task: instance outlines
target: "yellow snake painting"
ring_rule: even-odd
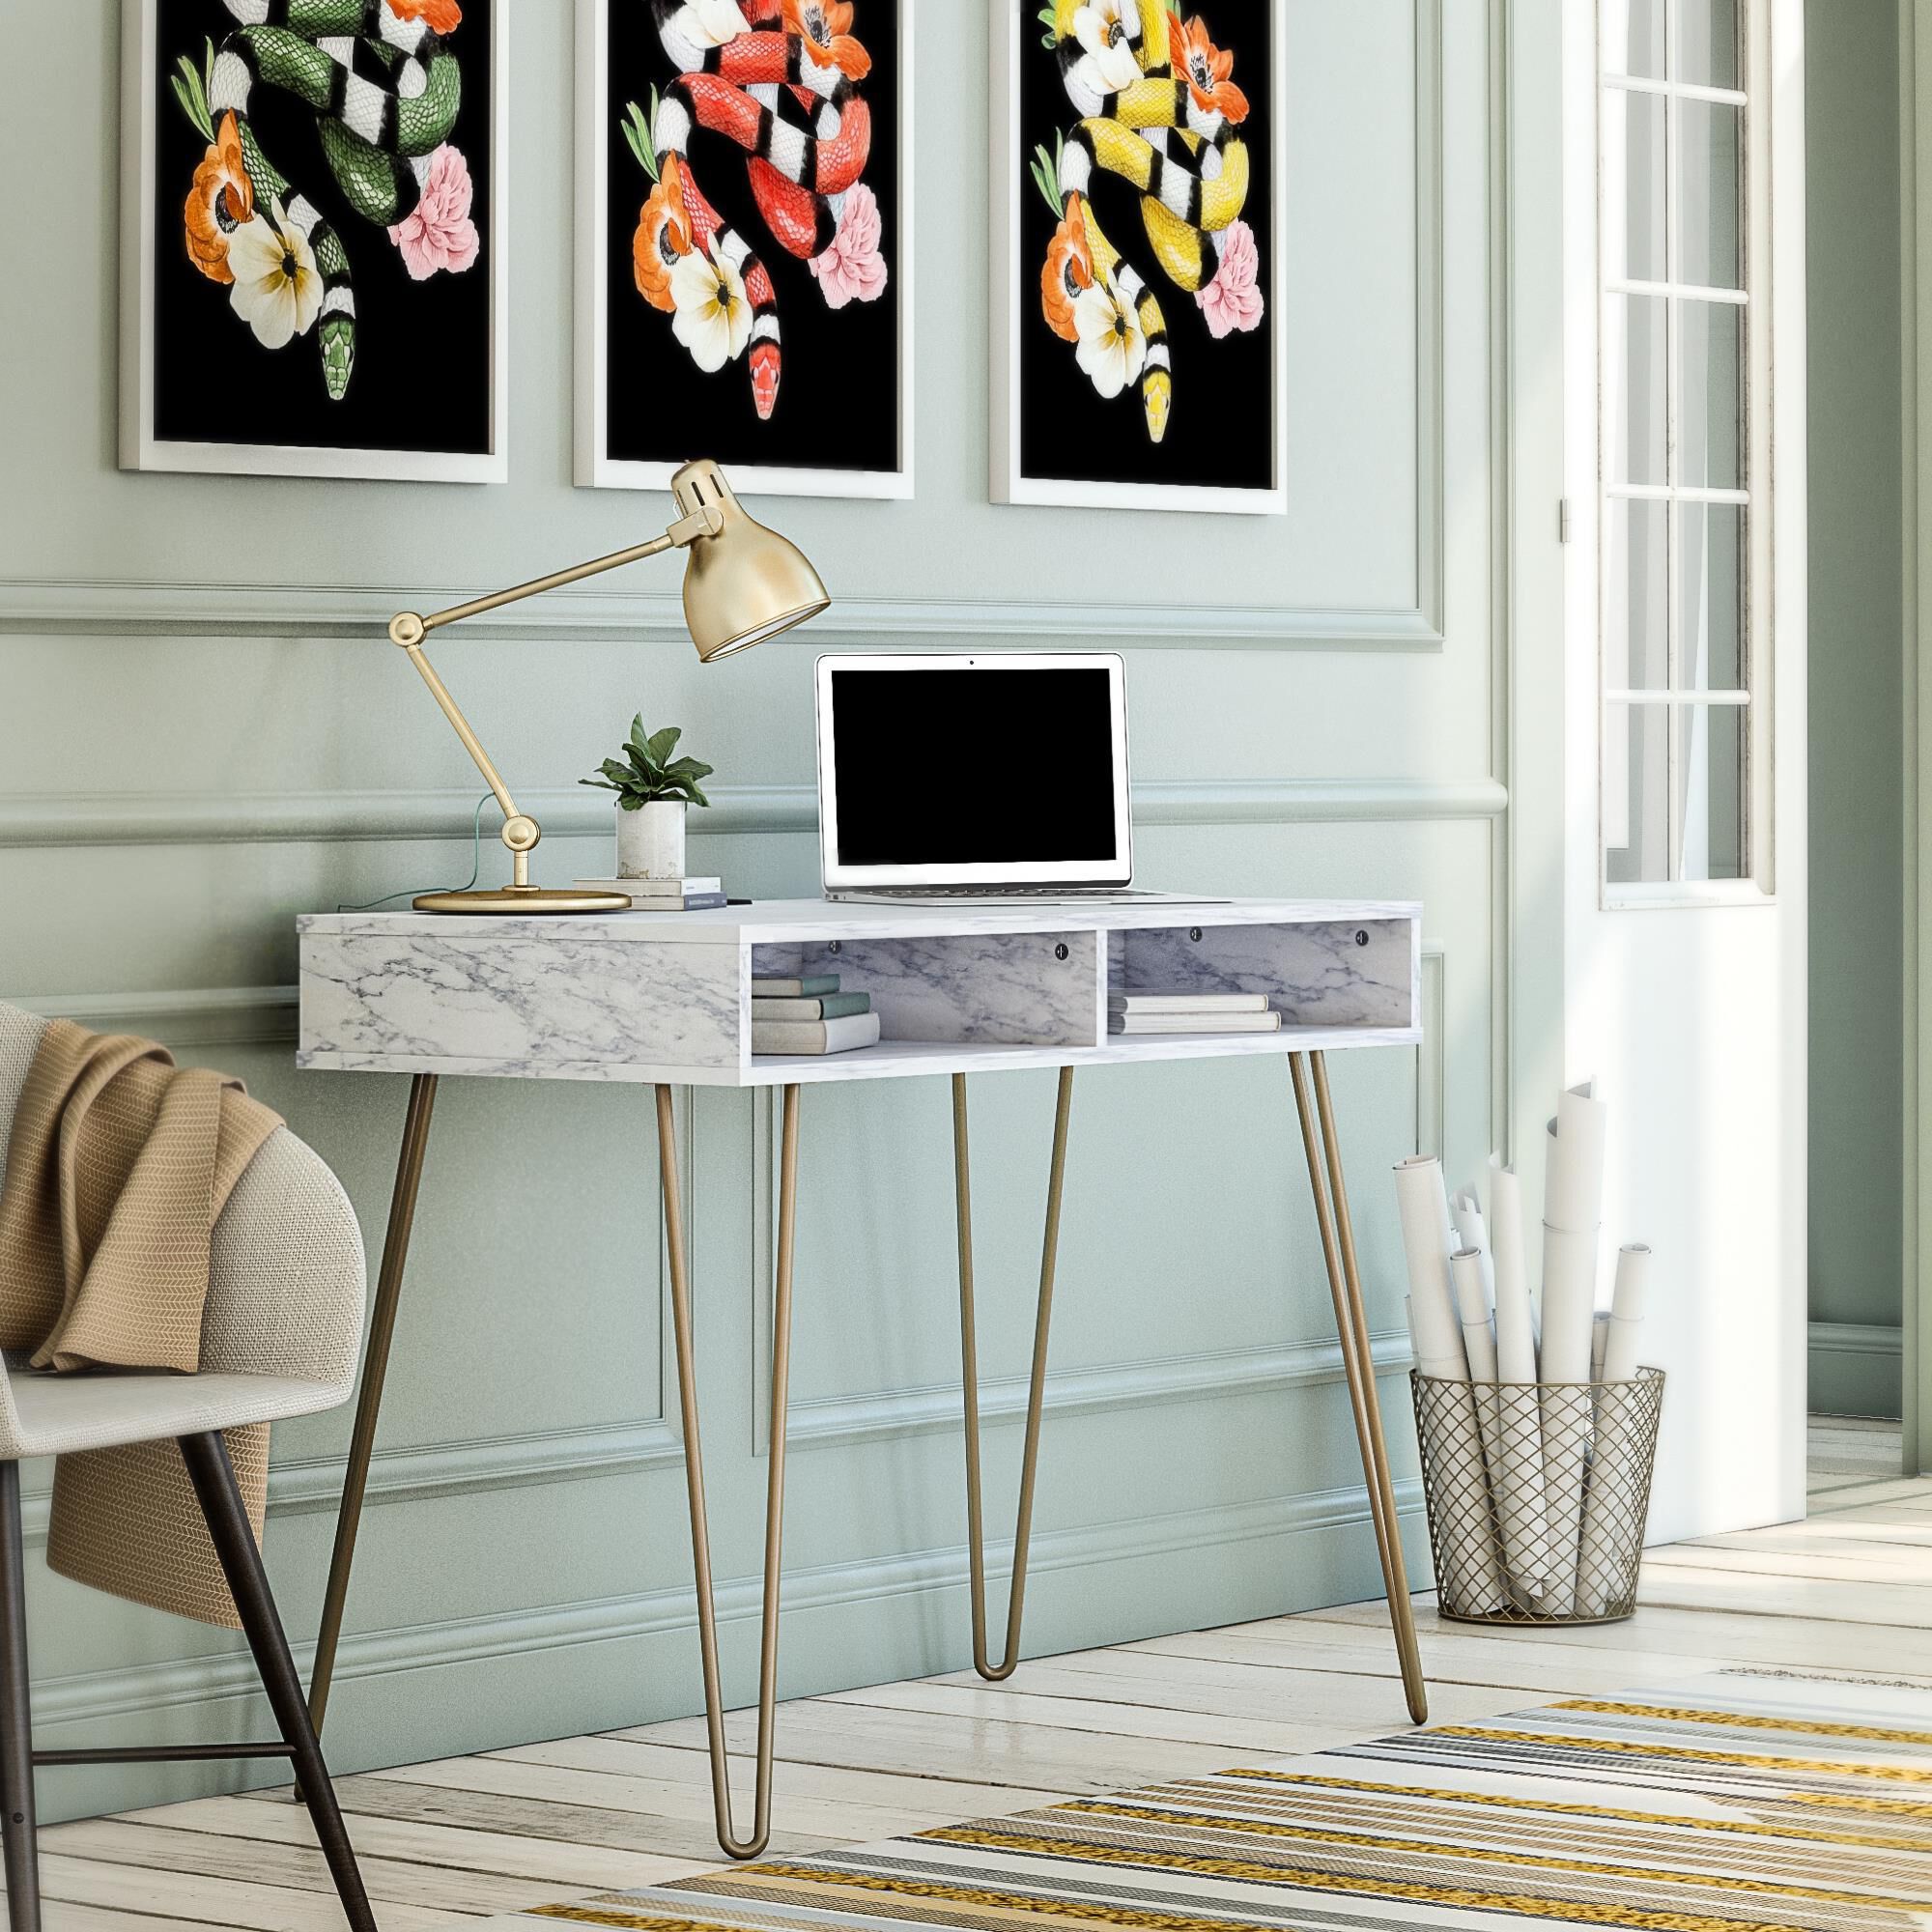
[[[1049,151],[1037,148],[1030,171],[1059,222],[1040,274],[1042,312],[1048,327],[1075,349],[1077,363],[1104,400],[1138,389],[1150,441],[1162,441],[1174,408],[1174,374],[1167,323],[1154,290],[1101,228],[1093,207],[1095,176],[1112,175],[1138,192],[1141,224],[1154,263],[1171,287],[1196,301],[1214,339],[1259,328],[1264,316],[1259,244],[1242,213],[1250,187],[1250,156],[1240,129],[1249,113],[1249,100],[1233,79],[1234,53],[1216,46],[1203,16],[1183,17],[1178,0],[1057,0],[1037,13],[1077,119]]]

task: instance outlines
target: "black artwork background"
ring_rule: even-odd
[[[471,214],[483,238],[483,254],[466,273],[413,282],[385,231],[352,212],[323,158],[313,113],[280,89],[257,87],[251,116],[267,157],[334,224],[349,253],[357,306],[356,361],[348,393],[339,404],[328,400],[315,330],[271,353],[229,305],[229,289],[203,276],[185,253],[184,205],[208,144],[183,112],[169,84],[177,54],[201,64],[206,36],[218,45],[238,23],[220,0],[157,0],[159,71],[151,77],[156,112],[154,437],[162,440],[481,454],[490,450],[492,388],[491,256],[493,0],[464,0],[463,21],[448,43],[463,64],[463,104],[450,139],[466,156],[475,189]]]
[[[1040,310],[1039,274],[1058,223],[1027,170],[1037,143],[1053,153],[1055,137],[1078,119],[1063,86],[1056,55],[1043,46],[1037,0],[997,0],[1019,11],[1019,252],[1014,284],[1020,307],[1018,341],[1020,474],[1027,479],[1268,489],[1275,485],[1275,419],[1271,370],[1274,331],[1279,326],[1273,235],[1274,72],[1269,0],[1184,0],[1183,14],[1202,16],[1215,44],[1235,57],[1232,77],[1251,105],[1240,131],[1250,153],[1251,184],[1242,216],[1255,233],[1267,309],[1260,328],[1215,340],[1192,294],[1175,287],[1157,266],[1141,218],[1138,191],[1115,175],[1095,174],[1094,213],[1108,239],[1153,291],[1167,324],[1173,365],[1173,408],[1164,440],[1151,442],[1137,387],[1104,401],[1077,363],[1075,348],[1053,333]]]
[[[771,275],[777,297],[783,360],[778,403],[770,422],[757,418],[746,353],[713,375],[700,372],[672,333],[672,318],[644,301],[634,280],[632,246],[639,212],[652,187],[620,131],[627,101],[648,107],[650,86],[662,89],[676,75],[660,43],[646,0],[609,0],[609,92],[599,137],[605,144],[608,191],[605,452],[611,460],[678,464],[703,454],[729,466],[751,464],[851,471],[893,471],[898,469],[898,329],[902,223],[897,177],[900,71],[896,0],[857,0],[851,30],[873,59],[861,92],[871,113],[871,153],[863,178],[878,199],[889,282],[880,299],[829,309],[807,264],[778,245],[756,211],[743,153],[724,137],[696,129],[691,149],[696,179],[721,216],[746,240]]]

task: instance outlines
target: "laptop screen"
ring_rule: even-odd
[[[1125,882],[1129,874],[1122,660],[1110,655],[1007,658],[894,655],[822,661],[820,670],[820,781],[827,884]]]

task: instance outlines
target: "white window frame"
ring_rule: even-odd
[[[1742,90],[1626,74],[1609,64],[1607,43],[1614,0],[1597,0],[1597,55],[1594,101],[1597,176],[1597,387],[1598,872],[1604,910],[1775,904],[1776,840],[1773,700],[1773,574],[1775,565],[1771,411],[1773,354],[1771,213],[1772,168],[1770,7],[1765,0],[1739,0]],[[1745,316],[1741,398],[1742,490],[1690,486],[1676,483],[1681,406],[1681,307],[1673,300],[1666,313],[1665,483],[1631,484],[1608,477],[1610,370],[1610,305],[1625,295],[1735,303]],[[1736,105],[1742,113],[1741,290],[1711,288],[1681,281],[1676,185],[1676,115],[1667,104],[1664,118],[1666,280],[1611,277],[1612,213],[1623,214],[1623,192],[1605,168],[1605,102],[1613,92]],[[1747,715],[1743,747],[1744,876],[1733,880],[1610,881],[1607,868],[1612,706],[1648,702],[1664,710],[1668,860],[1675,870],[1683,844],[1680,720],[1690,707],[1738,706]],[[1737,504],[1746,509],[1746,551],[1742,576],[1741,689],[1698,692],[1682,682],[1683,638],[1678,505]],[[1611,638],[1611,504],[1641,500],[1668,502],[1666,604],[1668,690],[1629,688],[1628,639]],[[1686,0],[1665,0],[1666,73],[1674,73],[1677,22]],[[1612,683],[1613,653],[1625,654]],[[1615,781],[1627,784],[1627,762]]]

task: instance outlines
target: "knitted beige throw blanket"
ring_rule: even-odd
[[[131,1037],[97,1035],[64,1019],[51,1024],[30,1068],[12,1130],[0,1198],[0,1350],[29,1353],[33,1369],[53,1373],[123,1369],[192,1373],[198,1368],[213,1226],[241,1174],[281,1120],[232,1079],[203,1068],[178,1068],[165,1048]],[[57,1463],[47,1546],[47,1563],[60,1574],[139,1603],[232,1629],[240,1622],[178,1447],[163,1441],[64,1456]],[[226,1438],[258,1542],[266,1505],[269,1428],[259,1425],[228,1432]]]

